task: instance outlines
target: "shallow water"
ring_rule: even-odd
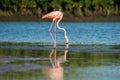
[[[66,47],[67,45],[58,46],[55,48],[53,48],[51,44],[51,46],[44,45],[46,46],[39,46],[39,49],[31,48],[22,48],[5,47],[0,49],[0,80],[44,80],[119,80],[120,78],[120,54],[119,52],[115,53],[117,49],[118,50],[120,51],[120,49],[116,48],[118,49],[111,48],[114,46],[71,46]],[[91,48],[93,49],[89,52],[88,48],[91,49]],[[104,49],[100,48],[103,47],[104,47]],[[18,46],[20,45],[16,45],[16,47]],[[22,45],[23,47],[25,46],[23,45]],[[38,45],[35,46],[38,47]],[[44,47],[44,49],[41,48]],[[102,49],[102,51],[99,50]],[[79,49],[81,50],[76,50]],[[51,59],[50,57],[51,54]]]
[[[96,22],[92,23],[87,22],[87,23],[82,22],[80,23],[65,22],[60,24],[61,26],[65,26],[66,29],[69,37],[70,41],[69,45],[63,43],[65,43],[65,42],[62,31],[57,30],[58,34],[57,41],[58,42],[56,47],[53,46],[51,37],[47,31],[50,24],[49,22],[0,22],[0,80],[119,80],[120,78],[120,26],[119,28],[120,24],[119,22],[108,22],[104,23],[102,22],[94,23]]]
[[[67,34],[69,38],[69,42],[72,44],[105,44],[120,44],[120,22],[64,22],[60,23],[60,26],[65,28],[67,30]],[[48,42],[52,42],[52,40],[49,33],[48,34],[49,25],[50,27],[50,22],[0,22],[0,42],[43,42],[47,43]],[[61,31],[57,29],[57,42],[60,43],[65,43],[63,31]]]

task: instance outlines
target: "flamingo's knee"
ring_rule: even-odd
[[[51,32],[51,30],[48,30],[48,32]]]
[[[56,30],[54,30],[55,35],[56,34]]]

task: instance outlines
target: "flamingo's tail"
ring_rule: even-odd
[[[43,17],[42,15],[42,19],[44,19],[48,17],[48,15],[44,15]]]

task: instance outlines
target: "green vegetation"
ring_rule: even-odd
[[[0,0],[0,16],[40,16],[51,11],[56,10],[60,10],[64,12],[64,14],[68,15],[69,16],[73,15],[78,16],[119,16],[120,14],[120,0]]]

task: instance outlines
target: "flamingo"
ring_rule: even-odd
[[[59,30],[63,30],[64,31],[64,35],[66,42],[67,45],[69,41],[67,34],[66,35],[66,30],[65,29],[60,27],[59,24],[59,23],[63,17],[63,13],[60,11],[53,11],[49,13],[43,16],[42,15],[42,19],[48,18],[52,19],[52,22],[50,26],[48,31],[50,34],[55,44],[56,42],[56,26]],[[52,35],[51,30],[53,23],[55,24],[54,33],[54,38]]]

